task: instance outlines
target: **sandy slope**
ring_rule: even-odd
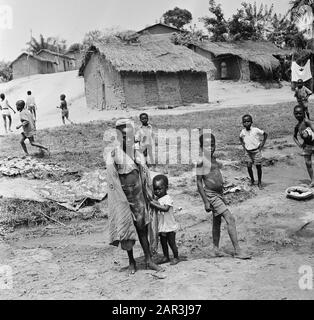
[[[45,75],[35,75],[28,78],[23,78],[0,84],[0,91],[5,93],[10,103],[14,106],[17,99],[26,99],[26,93],[29,89],[34,93],[38,106],[38,121],[37,125],[38,129],[58,126],[62,124],[61,119],[60,110],[55,107],[59,104],[59,97],[61,93],[66,94],[69,103],[70,117],[75,123],[87,122],[95,120],[107,120],[120,117],[137,116],[140,110],[116,110],[104,111],[92,110],[87,108],[84,90],[84,79],[78,76],[76,71]],[[255,83],[246,83],[227,81],[209,81],[209,104],[187,106],[166,110],[161,110],[154,108],[148,108],[150,114],[179,114],[198,111],[228,107],[234,107],[246,105],[267,105],[294,100],[289,84],[285,83],[282,89],[270,89],[266,90],[262,85]],[[17,114],[14,117],[14,129],[18,120]],[[0,133],[4,132],[2,126],[0,126]]]

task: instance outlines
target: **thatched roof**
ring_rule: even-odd
[[[213,72],[215,68],[214,64],[209,60],[195,53],[186,47],[175,45],[167,37],[145,36],[140,36],[137,43],[127,43],[116,39],[107,43],[96,43],[88,50],[78,75],[83,75],[86,66],[92,55],[98,53],[111,63],[116,70],[120,72],[165,72],[167,73],[185,71],[204,72]]]
[[[176,32],[180,33],[185,32],[185,31],[168,25],[163,23],[157,23],[153,25],[151,25],[139,31],[137,31],[137,33],[142,34],[146,32],[149,32],[149,30],[159,26],[164,27],[168,29],[169,29],[170,33],[172,30],[172,32]]]
[[[28,56],[26,57],[32,58],[41,62],[46,62],[54,64],[56,64],[56,62],[42,58],[42,57],[35,55],[37,56],[27,53],[28,52],[24,52],[20,54],[15,60],[11,62],[10,67],[23,56]]]
[[[216,57],[218,57],[230,55],[237,56],[244,60],[254,63],[261,66],[264,70],[271,71],[277,68],[280,64],[279,60],[274,57],[277,56],[284,56],[290,54],[290,52],[277,47],[276,45],[270,42],[264,41],[254,41],[248,40],[250,41],[224,42],[211,42],[207,41],[201,42],[195,45],[209,52],[210,52]]]
[[[71,60],[75,60],[75,59],[65,54],[58,53],[47,49],[41,49],[38,53],[37,51],[37,55],[41,55],[39,54],[43,52],[59,57],[61,57],[66,58]]]

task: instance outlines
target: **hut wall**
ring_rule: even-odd
[[[183,104],[198,103],[208,103],[209,98],[208,97],[208,86],[207,77],[206,73],[199,73],[183,72],[179,74],[180,91],[181,95]]]
[[[193,50],[195,52],[199,54],[213,62],[216,68],[216,72],[209,73],[207,74],[208,80],[215,80],[220,79],[220,66],[216,59],[215,59],[214,55],[209,52],[198,47],[194,47]]]
[[[73,70],[75,67],[72,62],[74,60],[63,57],[59,57],[55,55],[48,52],[43,51],[41,52],[40,52],[39,56],[45,59],[56,62],[59,65],[55,65],[55,72],[61,72]]]
[[[129,107],[141,107],[145,106],[146,102],[146,96],[144,83],[143,74],[141,73],[131,72],[127,72],[122,74],[122,79],[126,105]]]
[[[161,104],[170,105],[181,105],[182,103],[180,85],[178,73],[157,73],[157,79],[159,95],[159,100]]]
[[[241,67],[241,80],[246,81],[250,81],[251,77],[250,76],[250,64],[249,62],[245,60],[239,59]]]
[[[100,110],[105,109],[117,109],[122,107],[125,105],[125,101],[121,77],[117,71],[104,59],[99,57],[99,55],[93,55],[90,60],[86,67],[84,72],[85,86],[85,90],[87,105],[91,108]]]
[[[28,75],[32,75],[42,73],[41,64],[39,61],[34,59],[30,57],[28,61],[27,56],[28,55],[23,55],[25,56],[20,57],[17,61],[13,63],[12,67],[13,73],[13,79],[21,78],[23,77],[27,77]]]

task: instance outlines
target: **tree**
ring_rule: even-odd
[[[253,4],[242,2],[242,8],[238,9],[236,14],[234,14],[228,23],[230,36],[235,40],[259,40],[266,39],[268,34],[271,32],[270,27],[273,17],[273,4],[268,10],[268,7],[261,4],[259,8],[257,7],[256,2]]]
[[[171,25],[179,29],[182,29],[185,25],[190,23],[192,20],[192,15],[189,11],[185,9],[181,9],[177,7],[176,6],[173,10],[169,10],[163,14],[162,18],[164,23],[168,25]]]
[[[68,53],[74,53],[81,52],[83,49],[83,45],[79,43],[75,43],[71,45],[70,45],[67,51],[65,52]]]
[[[216,4],[215,0],[210,0],[209,3],[209,8],[210,16],[206,16],[199,19],[204,23],[205,27],[208,31],[211,37],[211,40],[216,42],[221,41],[225,41],[228,37],[228,23],[225,18],[221,8],[221,4]]]
[[[306,48],[307,42],[302,33],[298,29],[293,21],[285,16],[283,17],[280,15],[275,14],[272,21],[271,26],[271,30],[272,32],[268,34],[267,39],[275,44],[280,47],[287,47]]]
[[[3,81],[8,81],[12,80],[12,68],[10,66],[10,62],[2,61],[0,61],[0,82]]]
[[[67,48],[66,40],[62,39],[60,39],[57,37],[48,37],[46,40],[42,34],[40,34],[39,40],[33,37],[31,39],[27,44],[27,50],[33,54],[37,54],[40,50],[45,49],[50,50],[56,52],[65,53]]]

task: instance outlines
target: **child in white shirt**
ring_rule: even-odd
[[[175,265],[179,263],[178,250],[176,243],[176,232],[178,228],[178,225],[175,220],[173,210],[173,201],[171,197],[167,194],[168,186],[168,178],[163,175],[156,175],[153,180],[153,184],[154,194],[158,200],[152,200],[150,204],[158,210],[158,230],[162,247],[164,257],[160,262],[160,264],[169,262],[171,265]],[[169,245],[173,253],[174,259],[170,262],[168,245]]]

